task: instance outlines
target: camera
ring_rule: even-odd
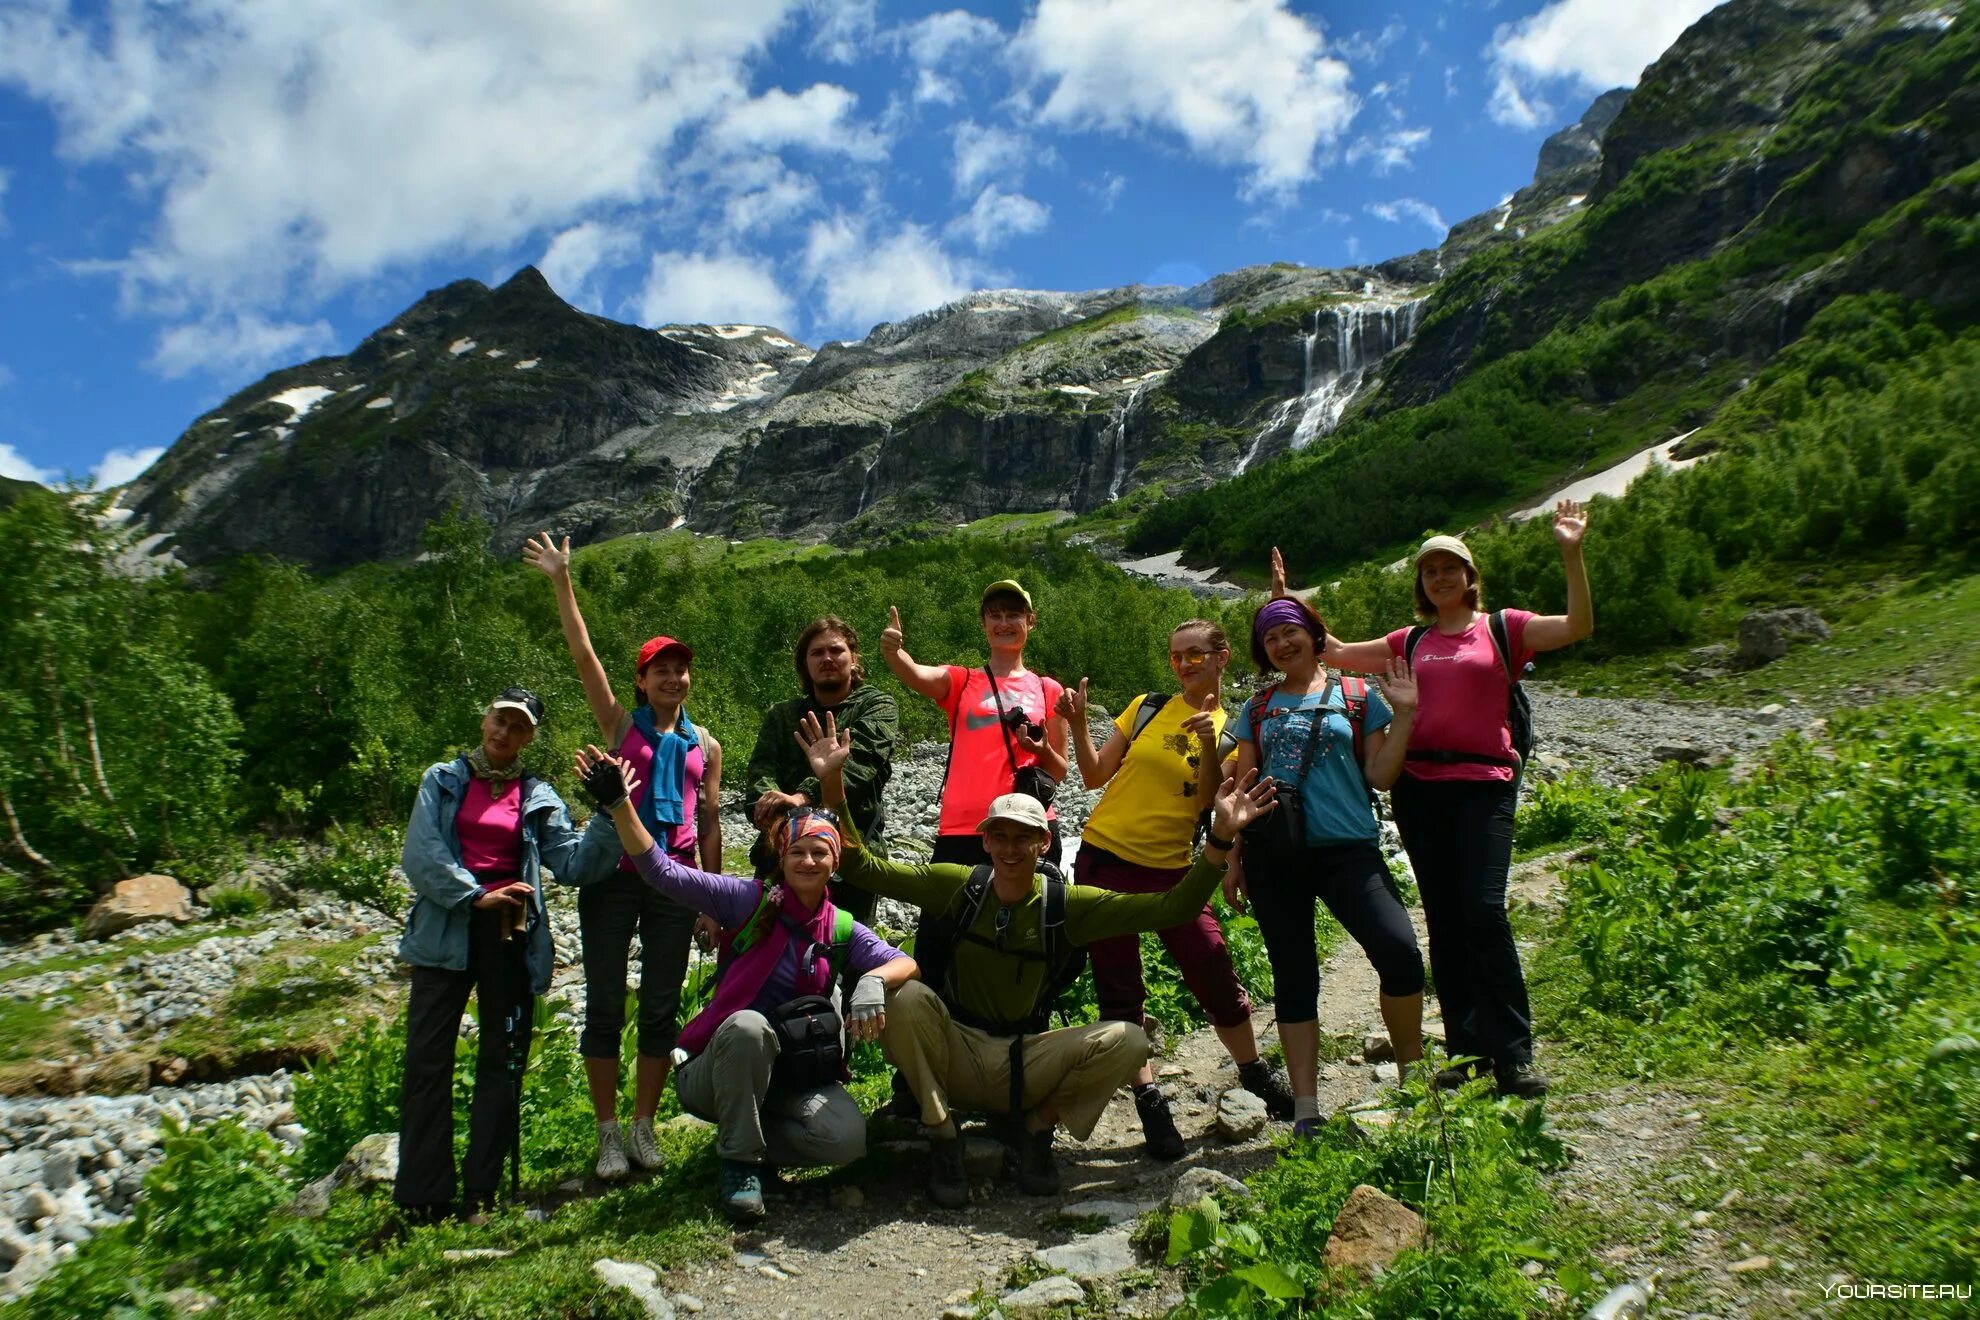
[[[1028,714],[1021,708],[1013,708],[1002,711],[1002,722],[1011,733],[1023,732],[1033,740],[1043,739],[1044,729],[1042,725],[1030,721]]]

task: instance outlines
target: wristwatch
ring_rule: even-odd
[[[1234,848],[1234,842],[1221,839],[1211,833],[1206,833],[1205,848],[1215,848],[1229,852]]]

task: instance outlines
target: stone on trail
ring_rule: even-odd
[[[675,1308],[658,1285],[658,1275],[653,1268],[644,1264],[619,1262],[606,1257],[594,1261],[593,1270],[606,1286],[621,1288],[631,1293],[644,1306],[648,1320],[675,1320]]]
[[[1372,1063],[1391,1060],[1395,1057],[1394,1047],[1388,1034],[1384,1032],[1371,1032],[1364,1037],[1362,1054],[1366,1061]]]
[[[1731,1273],[1745,1273],[1765,1271],[1771,1269],[1773,1263],[1770,1257],[1764,1254],[1752,1256],[1734,1263],[1727,1267]]]
[[[1035,1282],[1022,1289],[1008,1294],[999,1299],[999,1306],[1012,1317],[1028,1317],[1041,1315],[1056,1306],[1080,1304],[1086,1300],[1086,1293],[1079,1283],[1064,1275],[1055,1275]]]
[[[301,1218],[320,1219],[326,1214],[330,1204],[331,1194],[338,1184],[334,1171],[304,1186],[285,1209],[286,1214]]]
[[[169,875],[149,873],[119,882],[91,908],[84,922],[85,938],[100,941],[145,922],[163,920],[182,925],[195,919],[190,892]]]
[[[1134,1219],[1143,1213],[1156,1208],[1161,1203],[1156,1201],[1129,1201],[1113,1199],[1089,1199],[1065,1205],[1058,1213],[1072,1217],[1105,1219],[1110,1226]]]
[[[1216,1127],[1219,1136],[1228,1141],[1243,1141],[1257,1136],[1265,1127],[1268,1115],[1264,1101],[1247,1090],[1233,1089],[1223,1093],[1218,1104]]]
[[[1816,610],[1805,608],[1753,612],[1740,621],[1737,632],[1737,648],[1734,658],[1735,666],[1742,669],[1756,668],[1785,657],[1791,641],[1826,640],[1832,634]]]
[[[1228,1202],[1253,1196],[1251,1190],[1237,1178],[1213,1169],[1197,1167],[1183,1173],[1170,1193],[1166,1205],[1171,1209],[1182,1209],[1194,1205],[1206,1196],[1216,1195]]]
[[[1356,1186],[1334,1222],[1321,1259],[1327,1267],[1350,1269],[1370,1279],[1382,1273],[1402,1252],[1422,1245],[1425,1239],[1425,1222],[1414,1210],[1366,1184]]]
[[[374,1133],[363,1138],[351,1148],[335,1172],[336,1185],[345,1186],[354,1183],[368,1185],[388,1183],[396,1179],[399,1160],[399,1135],[395,1133]]]
[[[1703,763],[1711,754],[1708,749],[1698,744],[1689,742],[1673,742],[1653,745],[1652,754],[1655,759],[1661,762],[1674,762],[1684,765],[1694,766]]]
[[[1064,1273],[1082,1282],[1109,1278],[1140,1266],[1128,1230],[1112,1230],[1065,1244],[1033,1252],[1033,1259],[1043,1267]]]
[[[964,1137],[964,1162],[967,1175],[972,1183],[984,1183],[995,1179],[1003,1171],[1006,1155],[1006,1147],[995,1139],[979,1136]]]

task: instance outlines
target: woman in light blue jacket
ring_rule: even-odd
[[[492,1203],[505,1157],[519,1139],[518,1088],[531,1032],[534,998],[549,989],[554,953],[541,887],[543,867],[570,878],[591,864],[563,801],[551,785],[525,772],[518,758],[544,716],[542,702],[526,689],[508,688],[484,711],[481,745],[451,762],[437,763],[424,774],[405,838],[401,865],[416,896],[398,952],[412,966],[395,1201],[419,1219],[450,1213],[455,1193],[451,1078],[460,1023],[470,993],[478,995],[480,1024],[469,1146],[462,1174],[471,1213]]]

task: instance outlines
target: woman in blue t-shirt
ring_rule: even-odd
[[[1236,772],[1240,779],[1257,765],[1280,787],[1280,808],[1250,828],[1234,853],[1224,883],[1226,900],[1240,910],[1253,903],[1275,978],[1278,1028],[1295,1102],[1294,1135],[1311,1136],[1319,1124],[1317,1089],[1319,963],[1314,935],[1314,902],[1319,899],[1363,949],[1380,978],[1380,1008],[1402,1069],[1420,1059],[1423,964],[1412,927],[1380,851],[1369,787],[1387,788],[1400,773],[1416,704],[1416,687],[1406,663],[1393,662],[1380,693],[1357,680],[1332,677],[1318,662],[1327,634],[1321,616],[1295,597],[1269,600],[1254,616],[1250,652],[1260,674],[1284,676],[1247,702],[1228,728],[1238,747]]]

